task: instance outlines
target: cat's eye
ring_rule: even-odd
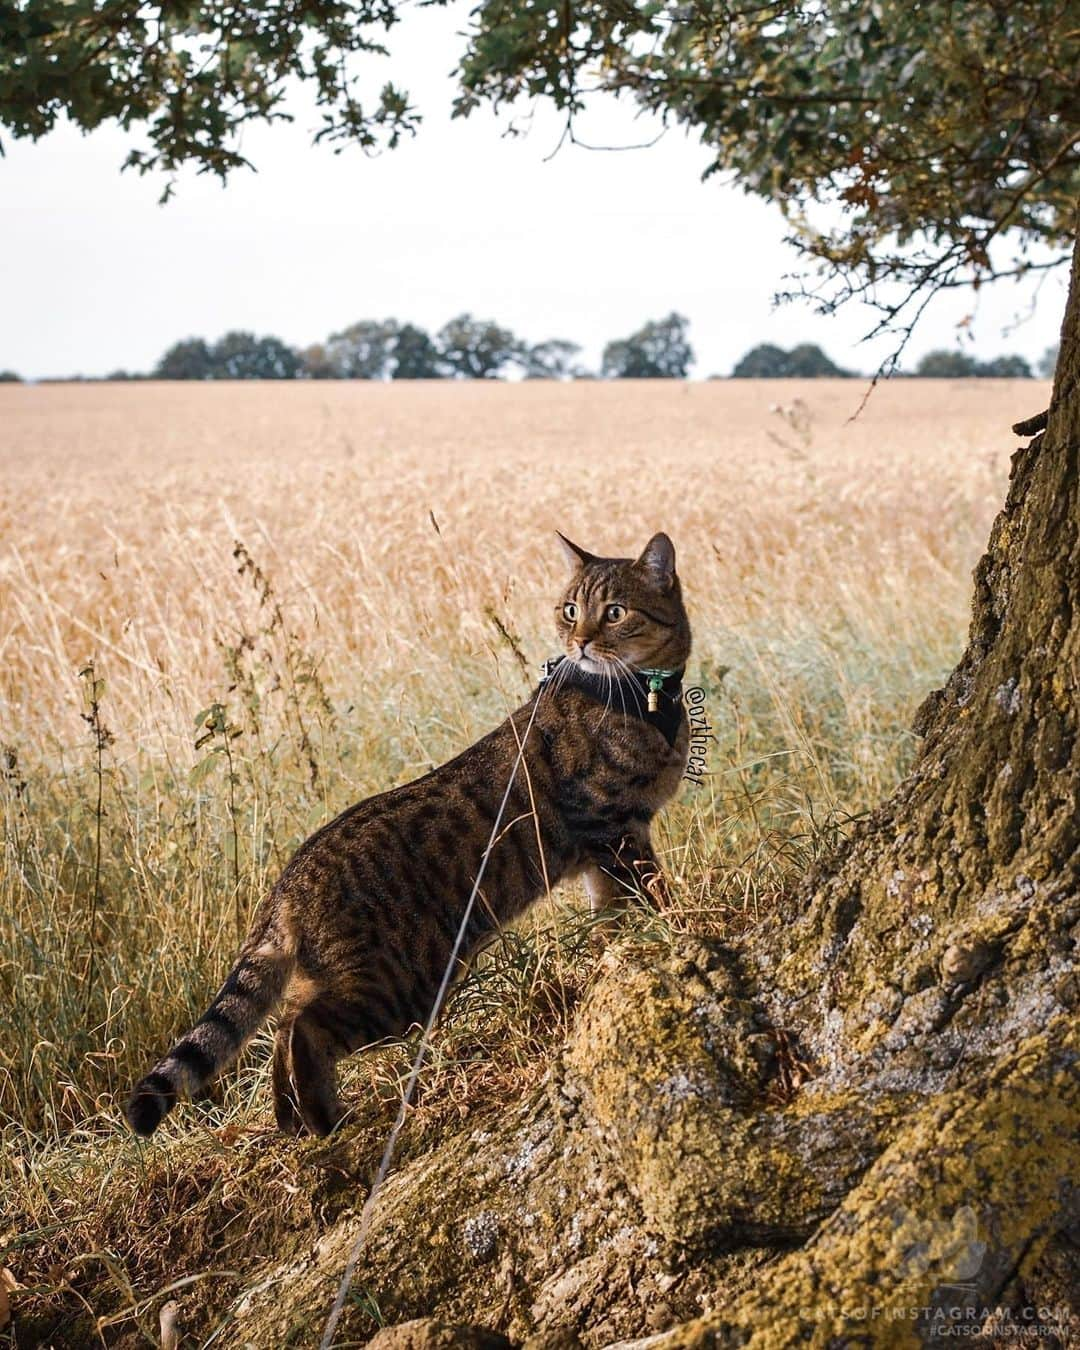
[[[578,616],[578,606],[572,602],[566,602],[563,607],[563,616],[566,621],[571,623],[575,622]]]
[[[605,615],[606,621],[613,624],[620,622],[625,617],[627,612],[625,607],[619,604],[611,604],[606,608]]]

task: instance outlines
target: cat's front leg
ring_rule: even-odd
[[[613,912],[622,906],[616,904],[616,895],[619,889],[613,877],[596,864],[589,863],[583,871],[582,875],[589,901],[590,912],[594,918],[599,918],[609,911]]]
[[[626,834],[615,842],[595,851],[583,874],[592,913],[598,917],[608,913],[615,915],[622,912],[636,896],[655,909],[665,908],[669,898],[663,875],[649,839]]]
[[[590,863],[584,868],[582,875],[588,897],[593,924],[590,931],[590,944],[597,955],[601,954],[609,942],[615,935],[631,896],[612,874],[597,863]]]

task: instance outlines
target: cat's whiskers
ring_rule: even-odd
[[[624,681],[621,677],[621,668],[623,664],[618,656],[613,654],[611,658],[612,664],[616,667],[616,671],[613,677],[613,687],[618,693],[624,723],[626,720],[626,705],[623,688]]]
[[[618,656],[612,653],[608,660],[609,665],[615,667],[615,672],[608,671],[611,690],[618,693],[624,721],[626,717],[626,706],[622,688],[623,682],[619,677],[620,669],[623,664]]]
[[[558,692],[562,685],[570,677],[570,673],[576,663],[572,657],[568,657],[556,670],[553,692]]]
[[[601,663],[601,672],[603,676],[605,688],[605,707],[602,716],[598,725],[602,725],[612,707],[612,678],[608,662],[604,659]]]
[[[628,689],[635,700],[640,711],[642,699],[641,694],[636,682],[636,671],[623,659],[617,656],[613,656],[613,660],[627,676],[626,681],[620,681],[620,698],[623,698],[624,688]],[[624,718],[628,715],[625,700],[623,699],[623,708]]]

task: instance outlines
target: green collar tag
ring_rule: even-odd
[[[662,689],[666,679],[674,677],[680,673],[676,670],[671,670],[655,668],[639,668],[638,673],[647,678],[648,692],[648,711],[653,714],[659,710],[659,694]]]

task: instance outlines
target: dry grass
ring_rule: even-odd
[[[0,1257],[28,1283],[67,1291],[53,1310],[87,1299],[139,1326],[167,1281],[225,1263],[199,1246],[222,1223],[248,1259],[323,1212],[296,1178],[295,1145],[269,1147],[261,1054],[230,1078],[218,1106],[177,1112],[161,1147],[137,1153],[118,1128],[118,1103],[132,1080],[201,1007],[229,962],[247,915],[296,842],[348,801],[418,774],[473,739],[525,695],[536,664],[553,650],[550,607],[563,578],[554,527],[596,551],[631,551],[659,527],[675,538],[697,640],[692,678],[705,688],[716,737],[707,786],[686,789],[659,831],[679,903],[672,921],[718,930],[750,921],[845,821],[886,794],[912,755],[911,712],[961,650],[971,572],[1004,489],[1012,422],[1044,405],[1046,389],[1027,382],[898,383],[877,392],[856,424],[846,422],[863,390],[853,383],[737,383],[701,385],[123,386],[0,388],[0,781],[5,856],[0,885],[0,1208]],[[519,1089],[535,1075],[589,973],[583,927],[564,897],[508,939],[460,994],[429,1076],[424,1114],[432,1129]],[[404,1056],[391,1050],[354,1067],[362,1128],[375,1140],[391,1108]],[[255,1200],[280,1172],[273,1222]]]

